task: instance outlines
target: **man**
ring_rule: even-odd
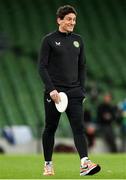
[[[115,153],[118,151],[117,148],[116,140],[116,136],[113,127],[114,129],[113,124],[116,119],[115,114],[115,109],[111,102],[112,100],[112,95],[109,93],[108,93],[103,96],[103,102],[102,102],[98,105],[97,112],[97,119],[100,132],[107,144],[110,152]]]
[[[40,52],[39,61],[39,72],[42,79],[45,85],[45,94],[44,98],[45,108],[45,127],[42,140],[43,144],[44,156],[45,160],[44,171],[43,175],[54,175],[52,160],[52,156],[54,143],[54,138],[55,134],[59,121],[61,113],[56,110],[55,104],[60,102],[59,92],[65,92],[68,96],[68,106],[66,110],[67,115],[71,126],[74,138],[75,145],[79,154],[81,160],[80,175],[84,175],[95,174],[100,170],[100,166],[91,162],[88,158],[87,151],[87,146],[86,141],[83,130],[84,130],[83,123],[83,113],[82,102],[85,95],[84,81],[85,75],[85,68],[84,47],[82,40],[80,36],[72,33],[76,22],[76,17],[77,13],[73,7],[69,5],[61,6],[57,11],[57,18],[58,30],[49,34],[44,37],[41,48]]]

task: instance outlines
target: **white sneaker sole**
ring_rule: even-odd
[[[98,165],[94,167],[93,167],[87,171],[85,172],[80,173],[80,176],[91,175],[98,173],[101,169],[102,168]]]

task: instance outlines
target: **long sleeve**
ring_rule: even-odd
[[[85,74],[86,74],[85,70],[85,66],[86,60],[84,56],[84,49],[82,39],[79,35],[72,33],[68,34],[62,33],[58,31],[55,31],[45,36],[42,42],[39,58],[39,72],[42,80],[45,85],[46,92],[48,93],[57,88],[60,87],[72,88],[81,86],[82,89],[85,93],[85,86],[84,88],[85,82]]]
[[[79,62],[78,69],[78,74],[80,83],[82,90],[86,91],[85,90],[85,86],[86,72],[86,59],[84,51],[84,48],[83,41],[80,48]]]
[[[40,49],[39,60],[39,66],[38,64],[39,72],[40,76],[45,86],[46,91],[49,92],[50,92],[55,89],[54,85],[53,84],[50,76],[48,72],[48,70],[49,56],[51,51],[51,47],[49,45],[47,38],[44,38]]]

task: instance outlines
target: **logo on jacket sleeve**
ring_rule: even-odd
[[[79,48],[80,45],[78,41],[74,41],[73,44],[76,48]]]

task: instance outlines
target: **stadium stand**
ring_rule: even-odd
[[[88,73],[87,88],[90,84],[90,81],[95,81],[100,85],[102,92],[108,91],[112,92],[116,103],[124,99],[125,97],[126,78],[125,74],[126,70],[125,59],[126,53],[125,49],[126,43],[126,22],[125,24],[126,14],[125,8],[126,6],[126,2],[122,0],[89,0],[81,1],[63,0],[59,1],[55,0],[26,0],[19,1],[17,0],[0,0],[0,13],[1,11],[0,20],[0,32],[4,32],[9,38],[10,48],[0,55],[0,98],[1,102],[0,111],[0,127],[7,125],[17,124],[15,125],[25,124],[29,125],[32,129],[35,135],[37,134],[37,126],[43,126],[43,119],[44,115],[43,110],[42,96],[43,86],[37,71],[37,57],[42,37],[47,33],[56,29],[55,14],[57,7],[64,4],[71,4],[78,10],[78,21],[75,30],[81,34],[86,43],[85,50],[86,48],[87,66],[87,75]],[[67,125],[62,121],[60,134],[65,136],[65,131],[67,134]],[[61,119],[66,119],[64,114]]]

